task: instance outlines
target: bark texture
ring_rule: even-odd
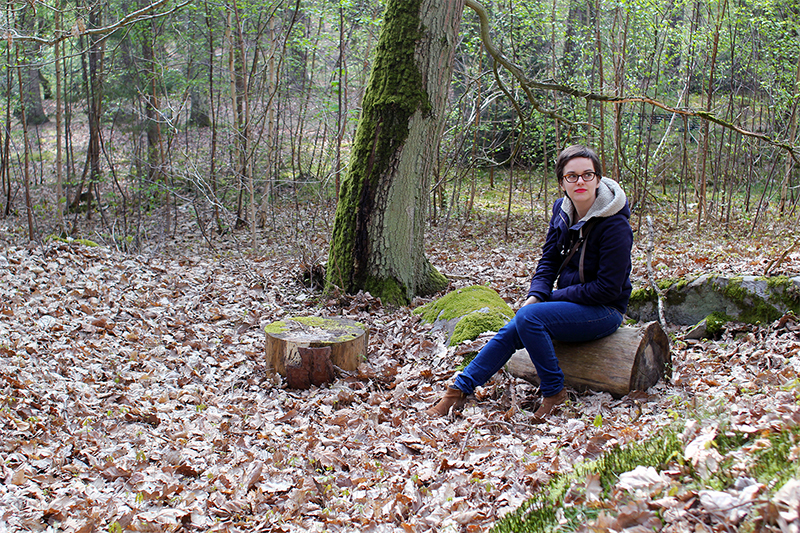
[[[265,329],[266,342],[265,347],[266,360],[273,371],[283,376],[288,376],[288,369],[293,368],[293,379],[297,379],[299,374],[306,375],[312,384],[320,384],[319,376],[325,374],[322,359],[327,358],[332,364],[346,371],[356,370],[367,354],[369,331],[365,325],[338,317],[327,318],[313,317],[294,317],[269,324]],[[324,356],[318,352],[304,352],[300,349],[329,348]],[[293,388],[305,388],[295,383]]]
[[[617,398],[636,390],[646,390],[665,377],[669,377],[671,370],[671,355],[668,337],[657,322],[651,322],[637,327],[624,326],[610,336],[587,343],[561,343],[554,341],[555,350],[567,385],[579,390],[591,390],[608,392]],[[515,353],[507,364],[508,372],[515,376],[539,384],[538,376],[527,352],[523,349]]]
[[[390,303],[404,304],[416,295],[433,293],[444,288],[448,282],[428,261],[424,254],[424,232],[427,214],[430,177],[437,162],[438,144],[444,123],[444,115],[452,72],[456,37],[463,8],[463,0],[389,0],[369,82],[362,107],[350,169],[341,186],[327,268],[327,289],[339,288],[349,293],[366,290]]]

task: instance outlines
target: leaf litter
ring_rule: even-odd
[[[577,462],[594,459],[614,445],[641,441],[692,410],[709,413],[685,424],[686,463],[711,476],[724,457],[711,445],[723,414],[735,430],[756,436],[798,425],[798,321],[791,316],[766,326],[733,325],[722,339],[674,343],[672,381],[617,400],[603,392],[571,393],[569,402],[548,424],[531,424],[537,389],[502,372],[481,389],[459,417],[431,421],[421,413],[445,388],[465,347],[449,348],[407,308],[391,309],[369,295],[341,296],[313,305],[319,296],[299,283],[296,273],[302,264],[283,249],[258,257],[192,252],[136,256],[56,241],[30,247],[7,242],[0,257],[0,477],[0,531],[483,531],[541,489],[554,475],[569,472]],[[585,526],[587,530],[637,531],[644,527],[676,532],[739,522],[765,487],[746,478],[748,454],[738,450],[742,483],[723,491],[674,491],[682,470],[635,469],[623,475],[610,501],[602,502],[598,479],[586,479],[577,498],[604,506],[598,518]],[[263,326],[290,315],[342,316],[370,326],[369,359],[354,372],[343,372],[332,385],[305,391],[290,390],[267,371]],[[486,282],[510,302],[522,299],[531,269],[530,247],[496,244],[487,255],[487,235],[463,235],[459,245],[432,240],[428,255],[454,281],[450,288]],[[668,265],[670,275],[688,275],[708,269],[703,250],[677,254],[665,244],[654,264]],[[772,504],[775,528],[798,527],[796,480],[781,487]],[[751,272],[755,255],[745,252],[736,258],[724,251],[729,270]],[[634,278],[643,281],[643,246],[637,257]],[[792,256],[783,268],[796,269],[800,259]]]

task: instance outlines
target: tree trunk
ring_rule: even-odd
[[[594,13],[594,26],[596,49],[596,54],[597,74],[598,78],[597,83],[592,86],[602,90],[605,86],[605,76],[603,58],[603,48],[601,26],[601,0],[595,0]],[[600,156],[601,162],[605,167],[606,156],[605,151],[605,107],[602,101],[597,103],[599,123],[599,129],[596,135],[597,141],[594,141],[592,137],[593,134],[591,129],[588,130],[587,137],[587,142],[594,145],[597,152]],[[590,122],[594,122],[593,121],[590,114]],[[603,174],[605,174],[605,168],[603,168]]]
[[[26,210],[29,232],[29,241],[33,242],[36,237],[33,220],[33,210],[30,191],[31,187],[30,176],[30,148],[28,130],[28,123],[26,115],[26,107],[24,104],[21,109],[22,116],[21,118],[23,134],[24,163],[23,172]],[[18,76],[18,82],[20,94],[23,95],[23,80],[24,76],[21,71]],[[19,62],[19,49],[17,49],[17,62]]]
[[[214,100],[215,96],[214,75],[214,55],[215,46],[212,19],[212,15],[207,2],[204,2],[204,17],[206,25],[208,39],[207,43],[208,63],[208,84],[210,107],[211,114],[210,119],[212,131],[211,138],[209,171],[210,175],[212,195],[212,200],[214,212],[214,220],[216,225],[217,233],[221,234],[223,229],[220,216],[219,201],[217,194],[217,178],[216,161],[218,130],[216,111]]]
[[[669,340],[658,322],[651,322],[640,327],[622,327],[610,336],[587,343],[553,343],[567,385],[579,390],[594,390],[608,392],[617,397],[623,396],[634,390],[645,390],[654,385],[663,377],[669,375],[671,364]],[[516,352],[507,364],[508,371],[514,376],[539,384],[538,376],[527,352],[523,349]]]
[[[790,181],[791,175],[794,165],[794,159],[787,153],[784,171],[784,176],[781,184],[780,191],[779,211],[782,215],[787,209],[787,204],[790,186]],[[794,145],[797,138],[798,120],[798,101],[795,99],[791,112],[789,120],[789,126],[788,141]],[[800,57],[797,63],[794,85],[794,94],[797,94],[797,91],[800,86]]]
[[[64,197],[63,158],[62,139],[63,135],[62,84],[62,69],[61,46],[59,42],[56,42],[54,48],[54,55],[56,82],[56,172],[57,219],[59,230],[65,233],[64,210],[64,203],[66,200]],[[61,26],[62,22],[61,13],[62,2],[59,0],[56,6],[55,19],[56,31],[61,31]]]
[[[89,136],[83,175],[77,191],[71,203],[71,210],[78,210],[83,197],[87,200],[87,218],[90,218],[92,209],[92,197],[91,192],[95,185],[101,181],[100,157],[101,153],[101,138],[100,121],[102,114],[103,63],[105,39],[98,35],[88,35],[88,49],[81,55],[84,88],[87,104],[87,120],[89,127]],[[96,28],[102,26],[102,7],[98,5],[93,5],[90,10],[88,19],[90,26]],[[84,194],[83,189],[88,172],[89,180],[88,191]],[[83,37],[81,37],[81,48],[83,48]]]
[[[624,94],[626,89],[625,71],[627,59],[627,36],[630,14],[621,8],[616,8],[612,33],[621,41],[612,44],[615,48],[613,56],[614,69],[615,95],[620,96]],[[623,104],[614,104],[614,160],[612,172],[612,176],[615,181],[621,181],[622,162],[621,158],[624,153],[624,145],[622,137],[622,114]]]
[[[211,67],[204,64],[203,49],[197,44],[202,43],[203,37],[198,30],[199,26],[192,13],[187,21],[187,32],[189,36],[189,43],[187,69],[187,76],[189,87],[190,110],[188,123],[199,128],[211,127],[210,106],[209,96],[205,87],[205,81],[208,77],[205,71]]]
[[[277,105],[276,98],[279,86],[278,71],[280,61],[278,57],[280,45],[276,29],[276,17],[272,16],[267,23],[267,34],[268,48],[265,69],[265,81],[267,97],[266,124],[264,159],[264,188],[261,200],[261,206],[262,226],[266,225],[267,215],[269,204],[273,199],[275,182],[278,175],[279,164],[278,160],[279,152],[277,148],[278,136],[278,127],[276,109]]]
[[[235,124],[234,128],[235,134],[234,149],[235,173],[238,179],[238,188],[235,229],[244,229],[247,225],[247,220],[244,211],[244,194],[250,179],[248,175],[249,127],[246,116],[247,102],[246,59],[243,55],[242,30],[239,19],[238,8],[235,1],[232,5],[228,5],[227,32],[227,41],[229,46],[228,65],[230,78],[231,94]]]
[[[4,101],[5,107],[3,130],[5,135],[2,139],[2,154],[0,157],[0,180],[2,183],[2,191],[4,199],[3,216],[8,217],[11,211],[12,188],[10,166],[11,159],[10,154],[11,126],[12,94],[13,70],[10,70],[6,76],[6,89]],[[12,65],[11,46],[6,46],[6,63]]]
[[[160,156],[160,140],[161,134],[159,121],[158,82],[157,67],[155,57],[153,24],[149,21],[142,23],[141,38],[142,53],[144,72],[144,84],[142,92],[144,98],[147,142],[148,182],[154,184],[162,181],[162,160]],[[139,9],[147,6],[144,0],[138,0]],[[169,210],[167,201],[167,212]]]
[[[24,55],[23,62],[18,74],[21,82],[20,92],[24,112],[22,116],[28,125],[38,125],[50,122],[44,110],[41,96],[40,71],[38,64],[39,46],[34,40],[23,44]],[[37,34],[35,29],[37,18],[36,12],[30,3],[23,11],[21,22],[24,33],[31,35]]]
[[[424,254],[424,232],[426,223],[429,184],[437,158],[437,140],[442,133],[445,106],[452,72],[456,37],[463,9],[463,0],[389,0],[357,131],[350,169],[341,187],[330,248],[326,284],[329,291],[336,287],[351,293],[364,289],[392,304],[408,303],[415,295],[429,294],[445,288],[447,281],[428,261]]]

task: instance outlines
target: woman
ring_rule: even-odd
[[[526,347],[539,377],[543,400],[534,417],[541,420],[567,399],[563,373],[559,366],[552,340],[564,342],[585,342],[613,334],[621,324],[631,292],[631,251],[633,236],[629,222],[630,212],[624,192],[616,182],[601,176],[601,165],[598,157],[591,149],[575,144],[562,151],[556,160],[556,173],[559,185],[565,196],[556,200],[541,258],[532,279],[526,299],[514,318],[495,335],[456,379],[439,402],[425,412],[433,416],[444,416],[452,409],[460,409],[475,388],[482,385],[504,366],[516,350]]]

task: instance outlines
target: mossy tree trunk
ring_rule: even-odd
[[[438,153],[438,143],[444,123],[444,114],[453,67],[455,43],[463,10],[463,0],[389,0],[364,100],[349,171],[341,185],[327,267],[327,287],[329,291],[337,287],[349,293],[365,290],[391,303],[404,304],[416,295],[430,294],[444,288],[448,282],[428,261],[424,254],[424,231],[427,215],[429,185]]]

